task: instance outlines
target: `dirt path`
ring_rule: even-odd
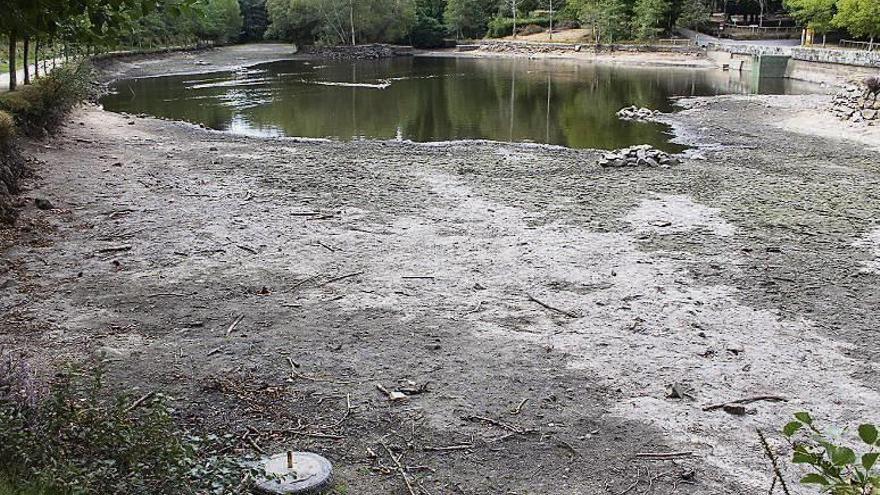
[[[769,470],[757,445],[754,428],[778,429],[795,410],[843,425],[878,419],[878,364],[880,169],[875,151],[849,141],[809,137],[778,128],[775,122],[821,106],[825,97],[719,97],[682,102],[688,109],[669,117],[683,137],[701,146],[701,157],[669,170],[599,170],[595,152],[500,144],[325,143],[240,137],[152,119],[132,119],[90,107],[80,110],[54,141],[32,145],[40,164],[27,196],[50,198],[59,209],[46,212],[26,206],[0,266],[0,342],[52,365],[102,352],[119,387],[164,390],[176,397],[183,419],[208,429],[241,434],[253,427],[257,444],[270,451],[289,445],[325,453],[335,462],[341,485],[358,494],[407,493],[380,444],[403,453],[403,461],[428,493],[498,494],[763,493],[769,485]],[[769,393],[789,401],[752,403],[746,417],[702,409],[708,405]],[[637,452],[693,452],[694,457],[673,462],[637,460]],[[425,390],[404,401],[390,403],[376,387]],[[667,386],[674,384],[693,398],[667,399]]]

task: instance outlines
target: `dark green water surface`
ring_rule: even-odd
[[[807,91],[789,80],[766,80],[757,87],[747,78],[715,70],[679,68],[637,68],[552,60],[407,57],[374,61],[317,62],[293,61],[268,64],[240,71],[119,81],[102,101],[106,109],[183,120],[234,133],[264,136],[288,136],[347,140],[363,138],[410,140],[420,142],[472,139],[553,144],[576,148],[614,149],[647,142],[669,152],[682,149],[670,143],[669,129],[661,124],[619,121],[615,112],[632,104],[664,111],[673,110],[671,97],[739,93],[782,93]]]

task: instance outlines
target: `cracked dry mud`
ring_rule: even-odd
[[[771,474],[754,429],[776,430],[798,409],[839,425],[878,420],[878,361],[880,170],[877,150],[855,142],[795,134],[778,125],[789,116],[823,107],[825,96],[721,97],[682,101],[683,111],[667,116],[683,140],[701,146],[705,160],[687,159],[673,169],[599,169],[596,151],[492,143],[426,145],[364,141],[348,143],[241,137],[148,118],[130,118],[86,106],[51,140],[29,146],[39,161],[26,196],[49,198],[59,210],[24,208],[18,228],[3,235],[0,346],[24,350],[48,368],[103,352],[116,387],[139,393],[159,388],[174,397],[182,420],[206,430],[249,435],[268,452],[289,447],[323,453],[334,462],[340,484],[357,494],[407,493],[380,443],[403,453],[402,461],[428,493],[497,494],[571,494],[632,493],[749,494],[766,492]],[[758,395],[779,395],[789,401],[749,403],[750,415],[734,416],[705,406]],[[427,392],[391,404],[375,384],[394,390],[427,384]],[[694,452],[674,462],[635,459],[642,452]],[[689,392],[684,399],[666,398],[672,383]]]

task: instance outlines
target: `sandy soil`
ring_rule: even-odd
[[[527,35],[518,35],[515,39],[511,36],[502,39],[511,41],[513,40],[535,42],[575,43],[588,40],[591,31],[588,29],[579,29],[554,29],[552,36],[546,31],[542,33],[538,33]]]
[[[241,137],[148,118],[132,118],[85,106],[54,139],[29,147],[39,161],[23,202],[20,226],[5,234],[0,272],[0,346],[22,350],[48,366],[104,352],[115,384],[136,393],[160,388],[176,398],[182,420],[208,430],[250,434],[267,451],[293,447],[322,452],[334,461],[340,485],[357,494],[405,494],[382,443],[397,451],[424,494],[750,494],[767,492],[770,469],[760,452],[754,428],[777,430],[794,411],[810,410],[825,423],[880,422],[878,370],[880,167],[876,151],[854,141],[793,133],[777,123],[824,107],[826,96],[700,98],[681,101],[682,111],[664,117],[699,152],[670,170],[600,170],[597,152],[490,143],[425,145],[370,141],[347,143]],[[703,409],[710,405],[769,393],[787,401],[750,403],[745,417]],[[643,452],[693,452],[693,457],[669,462],[638,459]],[[421,392],[399,402],[389,402],[376,386]],[[58,209],[44,212],[33,208],[32,197],[49,198]],[[682,400],[667,397],[671,385],[687,394]]]

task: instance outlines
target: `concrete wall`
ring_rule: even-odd
[[[838,85],[853,79],[859,79],[880,73],[880,52],[871,52],[852,50],[841,50],[795,47],[716,43],[710,43],[707,47],[707,58],[715,62],[720,67],[726,66],[731,70],[751,71],[754,57],[759,56],[786,56],[790,57],[785,73],[786,77],[811,82]]]

